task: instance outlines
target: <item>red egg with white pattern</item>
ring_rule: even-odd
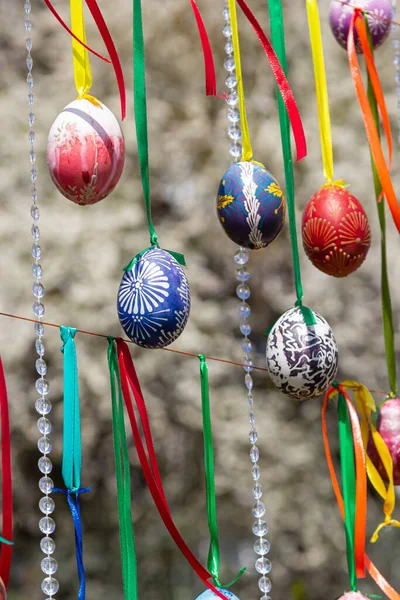
[[[125,149],[123,135],[118,121],[111,111],[101,102],[84,98],[75,100],[65,107],[53,123],[48,138],[47,159],[51,177],[57,188],[65,197],[77,204],[84,205],[95,204],[109,195],[116,186],[122,173],[125,157]]]
[[[313,195],[307,204],[302,218],[302,233],[304,249],[311,262],[320,270],[325,273],[336,277],[345,277],[359,268],[366,258],[371,242],[371,234],[367,216],[360,202],[343,186],[332,184],[323,186],[317,193]]]

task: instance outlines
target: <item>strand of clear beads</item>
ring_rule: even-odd
[[[37,424],[40,435],[38,446],[41,456],[38,461],[38,466],[41,476],[38,487],[43,494],[39,502],[39,508],[42,514],[39,524],[39,529],[44,535],[40,543],[41,549],[45,556],[41,562],[41,570],[46,575],[40,587],[48,600],[58,592],[59,582],[52,576],[56,573],[58,566],[57,562],[52,555],[55,550],[55,543],[51,536],[55,529],[55,523],[52,516],[55,506],[54,501],[50,495],[54,486],[53,482],[49,475],[52,470],[52,463],[49,457],[52,447],[49,437],[52,427],[48,417],[52,407],[48,396],[50,388],[45,376],[47,372],[47,366],[44,359],[45,349],[43,341],[44,329],[42,323],[35,323],[35,349],[38,356],[35,365],[39,377],[34,385],[39,396],[34,405],[39,416]],[[45,309],[43,302],[44,290],[42,283],[42,268],[40,264],[41,254],[41,249],[39,244],[40,232],[38,224],[39,218],[39,209],[37,203],[37,189],[36,184],[37,178],[35,144],[35,133],[34,129],[35,117],[33,110],[34,101],[32,68],[33,60],[31,55],[32,41],[30,36],[32,27],[31,16],[31,0],[25,0],[25,21],[27,57],[26,57],[28,94],[27,98],[29,109],[28,121],[29,125],[31,198],[31,216],[33,221],[31,232],[33,240],[32,249],[33,262],[32,267],[33,282],[32,291],[35,298],[33,305],[33,311],[35,318],[39,321],[44,317]]]
[[[398,135],[398,142],[400,146],[400,37],[399,26],[392,23],[391,27],[391,31],[393,43],[394,53],[395,79],[396,88],[397,104],[397,113]],[[393,20],[396,20],[397,14],[397,0],[392,0],[392,8]]]
[[[240,332],[244,336],[241,341],[241,347],[244,353],[243,360],[245,372],[245,383],[249,408],[249,421],[250,425],[249,440],[251,445],[250,454],[254,484],[252,492],[254,500],[252,512],[256,520],[253,525],[253,533],[257,537],[254,547],[257,558],[255,565],[255,569],[261,576],[258,582],[259,588],[263,594],[260,600],[270,600],[268,593],[271,589],[271,581],[266,575],[271,571],[271,562],[266,556],[270,549],[270,544],[265,537],[268,531],[267,523],[264,519],[266,510],[265,504],[262,500],[262,486],[260,482],[259,450],[256,444],[258,437],[255,422],[252,369],[252,344],[250,339],[251,327],[248,321],[252,311],[247,301],[251,294],[248,284],[250,274],[246,266],[249,258],[249,253],[247,249],[241,247],[235,252],[234,259],[237,267],[236,278],[239,282],[236,291],[239,300]],[[225,49],[227,56],[224,62],[224,67],[228,74],[226,81],[228,92],[227,96],[229,125],[228,134],[232,141],[229,150],[234,162],[241,159],[242,153],[240,119],[240,113],[238,107],[237,80],[235,74],[235,66],[228,4],[226,0],[224,10],[225,25],[223,31],[226,41]]]

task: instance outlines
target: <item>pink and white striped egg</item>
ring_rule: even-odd
[[[123,135],[118,121],[111,111],[101,102],[96,103],[86,99],[77,99],[66,106],[55,120],[49,132],[47,154],[48,165],[51,177],[58,190],[67,198],[77,204],[84,205],[95,204],[110,194],[118,183],[123,169],[125,158],[125,149]]]

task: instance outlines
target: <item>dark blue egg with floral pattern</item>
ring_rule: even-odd
[[[282,228],[286,211],[283,193],[277,181],[265,167],[259,163],[247,161],[237,163],[231,166],[222,178],[219,188],[217,199],[217,211],[220,222],[229,238],[239,245],[252,249],[258,249],[266,247],[277,237]]]
[[[142,254],[132,267],[125,271],[120,284],[117,302],[119,320],[125,332],[131,340],[140,346],[148,348],[162,348],[176,340],[183,331],[188,319],[190,310],[190,292],[186,275],[177,260],[167,252],[158,248],[151,248]]]

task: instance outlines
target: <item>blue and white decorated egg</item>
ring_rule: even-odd
[[[184,329],[188,319],[190,310],[190,291],[186,275],[176,259],[167,252],[158,248],[151,248],[143,253],[132,267],[124,273],[119,287],[117,303],[119,320],[127,336],[138,345],[147,348],[161,348],[167,346],[177,339]]]
[[[283,314],[273,326],[268,336],[266,353],[267,367],[272,381],[281,392],[297,400],[311,399],[326,393],[336,376],[338,368],[338,350],[336,341],[330,326],[322,316],[314,312],[316,324],[307,327],[300,307],[294,307]]]
[[[225,174],[220,183],[217,199],[217,211],[220,222],[228,237],[238,245],[252,249],[258,249],[266,247],[277,237],[281,230],[284,222],[286,209],[283,193],[277,181],[265,167],[259,163],[244,161],[232,165]]]
[[[199,595],[197,596],[195,600],[214,600],[214,598],[218,598],[218,597],[214,592],[209,589],[207,589]],[[220,592],[227,598],[230,600],[239,600],[236,595],[234,595],[231,591],[223,589],[217,587],[216,589]]]

